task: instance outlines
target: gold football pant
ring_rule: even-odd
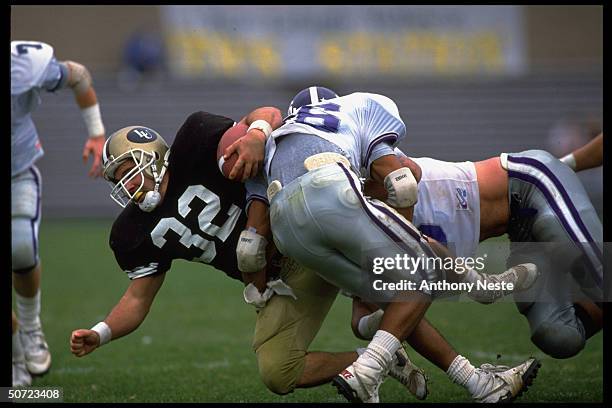
[[[286,394],[292,392],[304,369],[307,350],[320,328],[326,316],[338,293],[338,289],[321,278],[313,271],[301,266],[295,261],[284,258],[281,273],[282,278],[293,290],[297,298],[276,295],[271,298],[263,309],[258,313],[253,343],[253,347],[256,352],[260,375],[265,385],[273,392],[277,394]]]

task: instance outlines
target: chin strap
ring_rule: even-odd
[[[167,151],[164,157],[164,162],[160,171],[158,175],[157,171],[156,164],[152,162],[151,169],[154,177],[155,183],[154,190],[150,191],[146,193],[144,198],[138,205],[141,210],[146,212],[150,212],[154,210],[161,201],[161,195],[158,191],[162,181],[167,169],[170,150]]]

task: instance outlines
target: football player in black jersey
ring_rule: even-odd
[[[132,281],[124,296],[111,312],[104,323],[98,324],[94,331],[84,330],[75,332],[72,339],[73,351],[79,356],[85,355],[106,341],[126,335],[135,329],[146,316],[151,303],[174,259],[183,259],[210,264],[233,278],[242,280],[237,261],[236,248],[241,232],[248,228],[255,228],[260,235],[269,236],[269,227],[248,224],[247,211],[267,211],[265,186],[261,187],[255,182],[242,183],[225,179],[216,164],[217,145],[221,137],[235,122],[228,118],[204,112],[196,112],[189,116],[178,132],[170,149],[158,132],[144,126],[132,126],[121,129],[108,138],[104,151],[104,176],[113,186],[110,196],[124,209],[113,224],[109,242],[118,263]],[[280,126],[281,116],[277,108],[259,108],[241,120],[248,126],[257,120],[264,120],[274,128]],[[238,148],[240,155],[238,162],[247,163],[244,167],[245,172],[255,174],[263,158],[263,148],[258,158],[248,157],[253,150]],[[240,142],[245,143],[265,136],[261,129],[252,128]]]

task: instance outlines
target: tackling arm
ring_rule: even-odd
[[[136,329],[144,320],[156,295],[164,280],[165,273],[156,274],[133,280],[130,284],[125,293],[103,322],[98,323],[95,327],[102,327],[102,333],[99,329],[93,330],[80,329],[73,331],[70,339],[71,351],[75,356],[80,357],[90,353],[98,347],[108,341],[127,335]],[[101,332],[103,337],[107,336],[108,338],[101,339]]]
[[[575,150],[571,153],[560,159],[577,172],[579,171],[601,166],[603,163],[603,132],[583,146]]]
[[[102,120],[96,93],[93,87],[91,76],[87,68],[83,65],[77,62],[71,61],[63,61],[62,64],[67,67],[69,73],[68,76],[67,85],[73,90],[77,104],[81,110],[82,117],[88,132],[88,139],[85,144],[83,151],[83,159],[86,163],[90,154],[93,154],[93,163],[89,173],[90,176],[97,177],[101,175],[101,162],[102,152],[105,140],[105,129]]]
[[[258,172],[263,162],[264,156],[264,149],[265,143],[271,132],[281,126],[282,122],[282,116],[280,110],[274,107],[262,107],[256,109],[250,113],[239,122],[248,126],[249,128],[245,136],[239,139],[227,148],[223,157],[227,160],[234,152],[238,153],[239,157],[231,171],[229,177],[232,180],[237,178],[242,170],[241,181],[254,177]]]

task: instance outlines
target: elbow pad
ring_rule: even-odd
[[[418,196],[418,188],[416,180],[410,169],[406,167],[402,167],[388,174],[384,180],[384,185],[388,193],[387,203],[392,206],[398,208],[405,208],[413,206],[417,202]]]
[[[68,80],[68,84],[73,90],[75,94],[79,95],[85,93],[90,87],[92,83],[91,75],[85,66],[76,62],[72,61],[66,61],[64,62],[68,67],[70,72]]]
[[[266,263],[266,251],[267,241],[264,237],[250,229],[241,231],[236,250],[238,263],[238,268],[241,272],[248,273],[254,273],[259,271],[265,267]]]

